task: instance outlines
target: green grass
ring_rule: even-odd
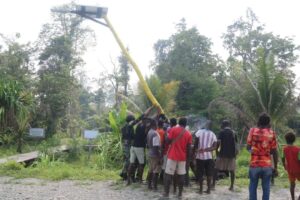
[[[61,180],[65,179],[72,180],[114,180],[118,179],[118,169],[100,169],[93,161],[97,160],[97,154],[91,155],[90,161],[87,161],[86,155],[81,156],[79,160],[70,162],[66,161],[54,160],[50,159],[49,157],[43,158],[39,161],[35,162],[32,166],[26,168],[21,164],[12,161],[2,165],[0,165],[0,176],[11,176],[17,178],[37,178],[49,180]]]
[[[120,179],[118,174],[119,174],[121,166],[120,161],[118,163],[120,164],[106,163],[111,160],[107,154],[98,149],[94,149],[92,155],[88,159],[88,152],[79,147],[83,145],[78,141],[73,141],[73,150],[69,153],[64,153],[54,156],[49,156],[45,155],[43,156],[31,166],[26,168],[22,165],[14,162],[9,162],[3,165],[0,165],[0,176],[11,176],[17,178],[39,178],[49,180],[61,180],[65,179],[74,180],[116,180]],[[236,185],[243,188],[248,187],[249,182],[248,177],[250,154],[243,148],[237,158]],[[286,188],[290,185],[289,184],[286,172],[283,167],[280,161],[278,167],[279,175],[275,180],[275,187]],[[219,185],[229,185],[229,178],[219,181]],[[46,148],[52,144],[44,143],[41,147]],[[146,177],[147,167],[145,168],[144,178]],[[0,152],[5,152],[3,148]]]
[[[46,140],[25,140],[23,143],[22,149],[22,153],[25,153],[34,151],[39,150],[39,151],[43,151],[50,148],[51,147],[58,146],[62,144],[66,144],[67,142],[67,140],[65,139],[61,139],[53,137],[53,138]],[[0,158],[2,158],[18,154],[16,150],[17,150],[17,145],[4,145],[0,146]]]

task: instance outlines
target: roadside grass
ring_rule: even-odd
[[[0,165],[0,176],[11,176],[15,178],[36,178],[50,180],[54,180],[54,181],[67,179],[70,180],[91,180],[95,181],[104,180],[117,180],[119,176],[118,175],[118,169],[101,169],[95,164],[91,162],[87,162],[85,158],[83,158],[77,161],[73,161],[69,162],[67,161],[53,160],[48,157],[44,157],[34,163],[30,166],[26,167],[22,164],[11,161],[4,164]],[[93,157],[95,161],[98,154],[95,154],[90,156],[92,161]]]
[[[34,151],[48,149],[48,148],[53,147],[67,143],[67,140],[54,137],[53,138],[45,140],[38,140],[28,139],[24,141],[23,140],[22,153],[26,153]],[[17,145],[4,145],[0,146],[0,158],[2,158],[18,154],[16,150],[17,150]]]
[[[62,153],[54,155],[48,152],[47,149],[54,144],[57,145],[56,141],[40,143],[38,149],[44,153],[40,155],[40,158],[31,165],[27,167],[12,161],[5,163],[7,164],[0,165],[0,176],[11,176],[17,178],[38,178],[48,180],[61,180],[65,179],[72,180],[89,180],[93,181],[108,180],[120,180],[119,174],[122,161],[119,160],[112,162],[110,157],[107,152],[109,148],[104,145],[111,145],[111,143],[105,143],[109,140],[100,140],[101,148],[94,148],[89,158],[87,150],[82,148],[83,144],[81,140],[68,141],[72,148],[68,153]],[[244,148],[243,148],[237,158],[236,183],[237,188],[243,188],[248,187],[249,183],[248,176],[250,153]],[[286,172],[283,167],[280,161],[278,165],[279,176],[275,180],[275,188],[287,188],[289,184]],[[218,181],[218,185],[229,185],[229,178],[226,178]],[[123,181],[116,181],[117,185],[122,185]],[[147,166],[144,175],[145,180],[147,173]],[[0,152],[6,152],[1,148]]]

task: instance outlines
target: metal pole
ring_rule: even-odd
[[[137,64],[135,62],[131,57],[127,50],[118,36],[112,25],[108,19],[107,16],[105,16],[103,17],[106,22],[108,27],[109,27],[113,34],[123,53],[126,57],[130,63],[132,65],[140,80],[143,88],[147,96],[154,106],[158,108],[160,112],[160,113],[164,113],[164,112],[161,106],[158,102],[156,98],[154,96],[145,80],[142,75],[139,69]]]

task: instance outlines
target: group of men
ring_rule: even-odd
[[[122,136],[124,148],[124,166],[121,175],[127,182],[128,185],[135,181],[142,182],[143,173],[145,164],[145,153],[147,148],[148,168],[147,183],[149,189],[157,190],[157,186],[160,178],[163,179],[164,189],[164,196],[168,198],[170,189],[171,183],[175,183],[174,189],[178,188],[178,196],[182,197],[183,187],[185,182],[189,185],[188,176],[188,172],[190,165],[200,184],[200,193],[203,193],[203,182],[205,176],[207,179],[207,188],[206,193],[210,193],[214,186],[218,170],[225,170],[230,172],[231,176],[231,184],[229,189],[233,190],[235,174],[236,141],[236,137],[230,126],[230,121],[224,120],[222,124],[222,130],[217,138],[215,134],[210,130],[211,122],[207,121],[206,125],[195,133],[194,142],[192,134],[186,129],[187,123],[187,118],[183,117],[179,118],[177,126],[177,121],[174,117],[168,121],[164,115],[160,115],[154,119],[148,118],[149,108],[142,116],[137,119],[130,115],[126,118],[126,124],[122,129]],[[217,158],[215,162],[212,154],[217,149],[219,149]]]

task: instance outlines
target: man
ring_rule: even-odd
[[[183,186],[184,184],[184,180],[186,172],[186,163],[189,163],[190,158],[188,156],[191,149],[192,139],[191,133],[187,130],[185,128],[187,124],[187,118],[183,117],[179,119],[179,126],[171,128],[165,141],[170,144],[168,153],[164,179],[164,197],[169,197],[169,190],[173,175],[176,173],[178,176],[178,182],[179,190],[178,197],[182,197]]]
[[[145,161],[145,151],[147,134],[146,129],[146,123],[147,121],[144,117],[141,122],[139,122],[136,128],[135,133],[133,137],[133,144],[130,149],[130,164],[128,170],[128,180],[127,184],[129,185],[133,182],[132,177],[134,177],[135,167],[135,163],[136,159],[138,160],[138,164],[137,181],[141,183],[142,181],[143,174]]]
[[[163,182],[163,176],[164,178],[165,171],[167,160],[167,154],[169,150],[169,144],[168,144],[165,142],[164,143],[163,154],[163,158],[162,171],[160,177],[160,178]],[[164,128],[163,126],[164,132],[164,141],[166,141],[166,140],[168,136],[169,131],[174,127],[177,125],[177,119],[175,118],[171,118],[170,121],[170,126],[167,126],[167,124],[164,124]]]
[[[248,135],[247,142],[247,148],[251,154],[251,158],[249,172],[250,183],[249,186],[249,200],[257,200],[257,191],[258,181],[260,177],[262,180],[263,200],[269,200],[270,192],[270,185],[272,173],[273,172],[271,155],[273,155],[274,165],[274,171],[276,175],[278,174],[277,169],[278,158],[277,149],[277,145],[276,136],[275,132],[271,128],[270,124],[271,120],[268,114],[262,113],[259,117],[257,127],[251,128]]]
[[[125,181],[127,179],[128,171],[130,163],[130,151],[132,143],[134,136],[134,126],[146,116],[147,116],[153,107],[151,107],[147,109],[145,113],[144,113],[137,119],[132,115],[131,114],[127,115],[126,119],[126,123],[121,129],[121,136],[123,148],[123,156],[124,162],[122,171],[120,174],[120,175]]]
[[[149,165],[148,178],[149,176],[148,183],[148,189],[152,189],[157,190],[158,177],[159,173],[161,170],[161,160],[162,156],[161,149],[161,142],[160,137],[157,131],[156,132],[157,126],[157,125],[156,121],[152,119],[150,123],[150,129],[147,136],[148,155],[149,159]]]
[[[198,130],[195,135],[196,137],[194,145],[194,154],[196,155],[197,173],[199,177],[200,193],[201,195],[203,192],[203,178],[204,174],[206,175],[207,179],[207,188],[206,193],[210,195],[211,187],[211,183],[214,167],[214,163],[212,155],[212,151],[216,150],[217,144],[217,139],[214,133],[210,130],[211,128],[211,124],[212,124],[210,120],[209,119],[206,123],[205,128]]]
[[[136,122],[135,123],[135,119],[133,115],[128,115],[126,118],[126,123],[121,129],[122,136],[123,152],[124,162],[122,171],[120,174],[120,175],[125,181],[127,178],[127,173],[130,162],[129,163],[130,153],[131,142],[133,138],[134,131],[133,127]]]
[[[237,150],[236,148],[237,138],[233,131],[231,127],[230,121],[226,120],[223,120],[221,126],[221,132],[219,133],[217,147],[217,151],[220,147],[220,150],[217,155],[216,164],[215,169],[216,167],[215,173],[213,187],[215,186],[215,182],[216,174],[217,176],[219,170],[224,171],[229,171],[230,175],[230,179],[231,183],[229,189],[231,191],[233,191],[234,187],[235,176],[236,162],[236,154]]]
[[[165,139],[166,129],[164,127],[165,122],[161,120],[159,120],[157,126],[158,124],[158,127],[156,131],[157,131],[160,137],[161,146],[161,150],[164,154],[165,150],[165,146],[166,147],[165,143]],[[163,180],[164,169],[162,165],[162,169],[159,176],[159,180],[162,184]]]

